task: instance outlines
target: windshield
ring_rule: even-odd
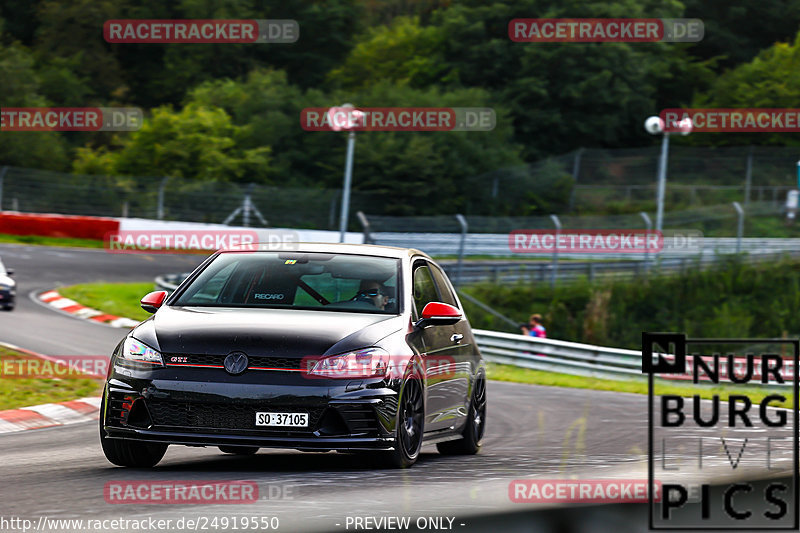
[[[390,258],[315,253],[222,253],[170,304],[174,306],[237,307],[312,309],[366,313],[395,314],[399,313],[397,293],[399,260]]]

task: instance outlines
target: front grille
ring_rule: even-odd
[[[224,358],[228,355],[198,354],[165,354],[166,366],[197,365],[223,367]],[[300,370],[302,358],[271,357],[261,356],[248,356],[249,362],[248,369],[266,369],[289,370]],[[172,358],[177,358],[181,358],[180,362],[172,361]]]
[[[313,407],[306,409],[289,406],[270,405],[269,407],[226,403],[199,403],[149,399],[147,405],[154,425],[184,428],[195,428],[219,430],[249,430],[263,432],[311,432],[316,429],[325,407]],[[263,427],[255,425],[256,415],[260,411],[309,413],[309,428],[291,428]]]

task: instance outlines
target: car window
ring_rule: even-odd
[[[447,281],[446,274],[441,269],[434,265],[430,268],[439,291],[440,297],[442,302],[458,307],[457,300]]]
[[[430,268],[424,263],[420,263],[415,267],[413,277],[413,288],[414,292],[413,296],[415,308],[417,312],[418,317],[422,315],[422,310],[427,303],[434,301],[438,301],[439,297],[431,275]]]
[[[194,299],[196,303],[212,303],[217,301],[224,286],[236,265],[232,263],[222,269],[210,278],[195,295]]]
[[[397,313],[397,280],[399,260],[391,258],[337,254],[311,253],[259,253],[223,253],[218,256],[182,291],[171,305],[247,307],[289,307],[301,309],[317,309],[374,313]]]
[[[329,273],[319,274],[301,276],[301,280],[316,291],[327,300],[332,302],[344,300],[355,295],[359,287],[359,280],[355,279],[335,278]],[[294,301],[296,305],[315,307],[324,305],[317,300],[305,289],[298,285],[296,292]]]

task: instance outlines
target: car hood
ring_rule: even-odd
[[[226,354],[232,351],[241,351],[254,356],[303,357],[313,355],[326,355],[374,345],[380,340],[404,327],[401,316],[359,313],[273,309],[212,308],[204,307],[162,307],[156,315],[139,326],[133,335],[166,354]]]
[[[13,287],[16,285],[15,281],[10,277],[6,275],[0,274],[0,284],[5,285],[7,285]]]

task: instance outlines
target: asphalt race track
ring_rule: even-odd
[[[490,382],[487,435],[480,455],[456,458],[440,456],[433,447],[425,448],[419,462],[409,471],[379,469],[368,455],[264,450],[249,458],[225,456],[214,448],[171,447],[162,462],[154,470],[125,470],[108,464],[99,446],[96,422],[0,435],[2,514],[38,520],[40,516],[65,519],[155,518],[176,520],[221,517],[279,517],[279,531],[347,531],[347,517],[420,516],[453,518],[452,529],[466,531],[496,527],[476,515],[530,510],[532,505],[512,503],[508,494],[509,483],[514,479],[577,477],[587,479],[647,479],[647,397],[639,395]],[[0,313],[0,340],[50,355],[83,354],[108,354],[125,331],[65,316],[31,300],[28,293],[86,281],[146,281],[158,274],[191,270],[204,256],[120,255],[91,250],[0,245],[2,261],[17,272],[18,304],[13,313]],[[252,480],[258,484],[260,501],[247,505],[125,505],[105,503],[104,484],[123,480]],[[614,525],[617,532],[646,530],[646,522]],[[547,531],[543,522],[531,522],[519,531]]]

